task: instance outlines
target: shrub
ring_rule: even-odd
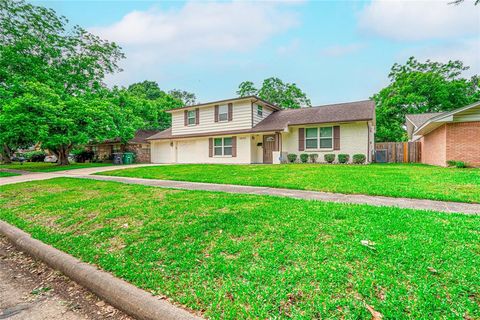
[[[447,160],[446,162],[448,167],[452,167],[456,166],[457,161],[453,160]]]
[[[307,163],[309,156],[308,154],[302,153],[300,156],[301,162],[303,163]]]
[[[46,153],[43,151],[30,151],[32,152],[27,152],[23,154],[23,156],[27,161],[34,162],[43,162],[46,156]]]
[[[467,167],[467,163],[466,163],[462,161],[456,161],[455,166],[458,168],[465,168]]]
[[[294,163],[296,161],[297,157],[297,155],[295,154],[288,154],[287,156],[288,160],[290,163]]]
[[[338,162],[343,164],[348,162],[349,160],[349,155],[347,154],[339,154],[338,157]]]
[[[357,164],[361,164],[365,163],[366,159],[366,156],[363,154],[354,154],[353,157],[353,163]]]
[[[335,159],[335,154],[325,154],[324,156],[324,160],[328,163],[333,163]]]
[[[313,163],[316,163],[318,159],[318,154],[310,154],[309,157],[310,157],[310,161]]]
[[[89,150],[82,149],[72,150],[73,157],[74,155],[75,162],[82,163],[83,163],[87,160],[88,160],[92,161],[94,157],[94,152]]]

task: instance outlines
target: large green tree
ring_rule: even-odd
[[[13,148],[20,143],[31,143],[40,142],[42,146],[56,153],[59,159],[59,164],[68,164],[68,153],[76,144],[94,140],[100,140],[116,136],[119,132],[112,122],[115,106],[101,99],[105,91],[103,81],[105,75],[119,70],[118,61],[124,57],[119,47],[115,44],[101,39],[78,26],[68,29],[68,20],[64,17],[58,16],[53,10],[30,4],[23,1],[1,0],[0,5],[0,131],[6,130],[13,134],[0,135],[1,143]],[[24,119],[30,119],[26,122],[16,121],[20,115],[13,112],[21,112]],[[39,110],[35,110],[40,106],[50,106]],[[23,136],[24,140],[18,142],[18,136]],[[36,129],[36,136],[30,133]],[[32,94],[36,100],[32,101]]]
[[[404,141],[407,137],[404,129],[405,115],[410,114],[447,111],[467,105],[480,99],[479,79],[476,75],[469,79],[462,77],[463,72],[470,69],[460,61],[450,61],[446,63],[429,61],[420,62],[411,56],[404,65],[394,64],[389,74],[390,84],[372,97],[376,104],[376,117],[377,123],[376,140],[381,142],[390,141]]]
[[[311,107],[311,101],[301,89],[294,83],[285,83],[279,78],[272,77],[264,80],[260,89],[256,88],[253,82],[249,81],[242,82],[238,87],[237,94],[241,97],[255,95],[261,98],[284,108],[292,108]]]
[[[142,119],[142,123],[140,127],[143,129],[156,129],[163,130],[171,126],[171,115],[165,111],[183,106],[185,103],[178,98],[161,90],[156,82],[152,81],[144,81],[142,82],[133,84],[129,86],[127,90],[120,90],[119,93],[122,102],[132,110],[135,115]]]

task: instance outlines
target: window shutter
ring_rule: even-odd
[[[233,103],[229,103],[228,106],[228,121],[232,121],[233,117]]]
[[[215,105],[214,110],[214,122],[218,122],[219,120],[219,106],[217,105]]]
[[[200,113],[199,112],[199,108],[197,108],[195,109],[196,115],[196,119],[195,117],[196,121],[196,125],[200,124],[199,123],[199,117]]]
[[[333,129],[333,144],[334,150],[340,150],[340,126],[334,126]]]
[[[236,157],[237,155],[237,141],[236,137],[232,137],[232,157]]]
[[[188,111],[186,110],[184,110],[184,126],[187,126],[188,124]]]
[[[304,151],[305,149],[305,129],[303,128],[299,128],[298,131],[298,147],[299,151]]]
[[[213,157],[213,138],[209,138],[209,157]]]

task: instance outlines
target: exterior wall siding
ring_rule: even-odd
[[[180,110],[172,112],[172,135],[191,134],[213,132],[217,132],[229,130],[235,130],[250,129],[252,126],[252,110],[250,101],[242,101],[233,103],[233,114],[232,121],[215,122],[215,109],[214,105],[199,108],[199,125],[184,126],[184,110]]]
[[[466,161],[468,165],[473,166],[480,167],[480,121],[476,122],[452,123],[447,124],[446,131],[446,160]]]
[[[237,138],[237,156],[235,157],[228,156],[222,157],[215,156],[209,157],[209,137],[205,137],[192,139],[181,139],[171,142],[155,142],[151,145],[154,149],[152,152],[152,162],[155,163],[212,163],[247,164],[251,163],[251,135],[235,135]],[[214,138],[215,136],[210,137]]]
[[[447,126],[443,124],[442,126],[434,130],[426,135],[421,139],[422,147],[422,163],[441,166],[446,166],[446,140]]]
[[[318,160],[320,162],[324,162],[324,155],[332,153],[337,155],[340,154],[349,154],[351,162],[354,154],[364,154],[367,158],[369,151],[369,143],[372,143],[373,136],[371,132],[369,137],[367,122],[353,122],[355,123],[335,124],[326,124],[306,126],[291,127],[289,132],[282,132],[282,152],[293,153],[299,155],[303,153],[311,154],[314,153],[319,155]],[[305,128],[327,126],[333,126],[338,124],[340,127],[340,150],[326,149],[328,150],[311,150],[299,151],[298,140],[299,127]]]
[[[252,117],[253,115],[253,123],[252,121],[253,126],[257,125],[260,122],[269,116],[274,110],[268,107],[264,106],[263,109],[263,115],[262,117],[258,116],[257,109],[258,105],[257,104],[253,104]]]

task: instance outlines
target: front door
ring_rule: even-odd
[[[270,164],[274,163],[273,162],[273,153],[271,153],[275,150],[275,146],[276,142],[275,139],[275,135],[264,135],[263,138],[263,163]]]

